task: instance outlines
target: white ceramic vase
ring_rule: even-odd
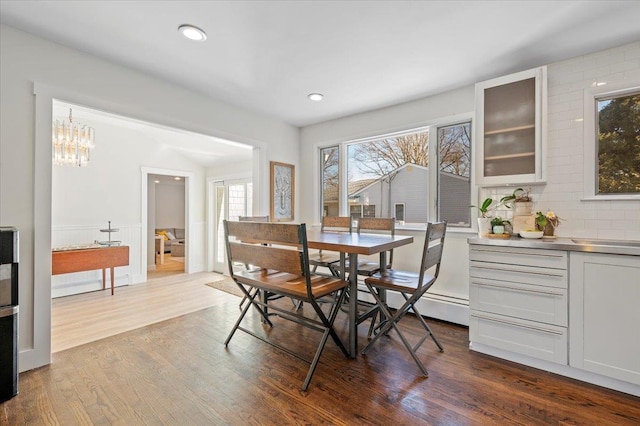
[[[486,234],[490,234],[492,230],[491,227],[491,218],[485,218],[479,217],[481,218],[477,218],[478,224],[478,236],[481,237],[485,236]]]

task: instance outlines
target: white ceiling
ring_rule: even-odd
[[[619,45],[640,39],[640,1],[125,1],[2,1],[0,7],[1,22],[177,84],[212,97],[298,126],[302,126],[416,99],[490,78]],[[189,42],[178,33],[177,27],[185,23],[196,25],[207,31],[208,39],[205,43]],[[321,92],[326,96],[322,102],[311,102],[305,96],[312,92]]]

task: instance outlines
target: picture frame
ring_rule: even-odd
[[[295,165],[271,161],[270,164],[270,214],[273,222],[289,222],[294,220],[295,192]]]

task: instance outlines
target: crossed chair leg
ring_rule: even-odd
[[[423,374],[428,377],[428,372],[418,357],[416,352],[428,337],[431,337],[441,352],[444,350],[442,346],[415,306],[415,304],[425,292],[414,293],[409,298],[406,294],[401,293],[405,300],[404,304],[392,314],[388,306],[382,299],[381,292],[377,291],[371,285],[367,284],[368,287],[386,320],[379,324],[374,337],[363,349],[360,353],[365,354],[376,341],[383,335],[388,334],[392,327],[398,334],[403,344],[408,351]],[[414,346],[411,345],[399,328],[397,324],[409,311],[413,312],[426,332]]]
[[[260,291],[252,291],[252,288],[246,289],[241,286],[249,303],[244,306],[238,319],[233,327],[224,343],[227,347],[235,332],[239,329],[289,354],[310,364],[310,367],[301,390],[307,390],[329,336],[330,335],[346,357],[350,354],[333,328],[334,321],[344,300],[346,293],[345,289],[340,290],[327,316],[315,300],[309,300],[307,301],[314,309],[320,321],[274,306],[269,306],[272,310],[277,311],[279,316],[314,330],[324,332],[319,343],[313,359],[309,360],[297,353],[281,345],[271,341],[241,326],[240,325],[246,314],[251,306],[255,307],[262,317],[263,322],[273,328],[273,324],[269,319],[269,314],[265,313],[266,307],[266,303],[255,299]]]

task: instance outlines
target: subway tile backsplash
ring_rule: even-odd
[[[555,234],[562,237],[580,237],[640,240],[640,200],[618,201],[583,201],[584,189],[583,161],[585,156],[583,119],[584,113],[584,92],[597,83],[619,83],[625,81],[636,84],[640,83],[640,41],[615,48],[548,65],[548,107],[546,163],[547,169],[547,184],[530,186],[534,203],[534,212],[551,210],[563,219]],[[496,200],[512,193],[515,187],[481,188],[480,198],[492,197]],[[502,209],[501,215],[511,217],[512,213],[509,209]]]

